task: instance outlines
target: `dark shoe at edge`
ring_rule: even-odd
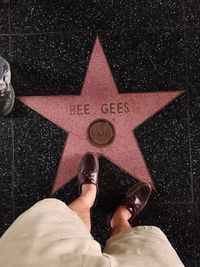
[[[8,62],[2,57],[0,55],[0,116],[5,116],[11,112],[14,105],[15,99],[15,93],[13,88],[11,84],[11,75],[10,66]]]
[[[5,88],[0,90],[0,116],[5,116],[9,114],[12,110],[14,105],[15,99],[15,95],[14,90],[11,84]]]

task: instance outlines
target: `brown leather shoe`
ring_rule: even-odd
[[[98,180],[99,164],[98,157],[96,153],[91,152],[87,152],[83,157],[80,163],[78,174],[78,185],[80,195],[82,192],[82,185],[85,184],[95,184],[97,188],[97,193],[95,201],[92,207],[93,208],[95,207],[97,202],[99,190],[98,185]]]
[[[151,185],[147,183],[143,182],[140,182],[130,188],[126,194],[126,197],[124,203],[129,211],[132,215],[129,221],[131,221],[140,213],[147,203],[152,191]]]
[[[130,222],[140,213],[147,203],[148,200],[152,191],[151,185],[147,183],[143,182],[138,182],[138,183],[131,187],[126,194],[126,196],[121,205],[125,205],[129,211],[132,215],[128,222]],[[108,215],[107,222],[108,225],[110,226],[111,221],[114,213],[115,213],[116,209],[115,211]]]

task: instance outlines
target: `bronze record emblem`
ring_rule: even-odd
[[[97,146],[105,146],[111,143],[113,140],[115,136],[115,131],[113,125],[107,120],[103,119],[99,119],[94,121],[89,125],[89,126],[87,131],[89,139],[91,143]]]

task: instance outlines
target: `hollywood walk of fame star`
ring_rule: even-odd
[[[81,94],[76,96],[72,95],[49,96],[26,96],[17,98],[22,102],[54,123],[68,132],[68,136],[65,145],[58,168],[52,192],[56,192],[74,177],[77,175],[78,166],[82,156],[85,152],[92,151],[103,156],[134,177],[139,180],[148,182],[154,185],[133,131],[137,127],[182,93],[181,91],[169,92],[131,93],[119,94],[100,43],[99,39],[97,38],[94,46]],[[97,123],[95,129],[95,124],[98,119],[106,120],[101,128],[101,121]],[[108,138],[108,140],[100,139],[103,137]],[[94,129],[91,128],[94,124]]]

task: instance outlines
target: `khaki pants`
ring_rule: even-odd
[[[0,267],[89,267],[147,267],[183,267],[183,265],[163,232],[158,228],[151,226],[144,226],[136,227],[128,231],[119,233],[108,240],[103,254],[99,243],[95,241],[82,221],[74,212],[69,209],[65,203],[55,199],[46,199],[39,202],[19,217],[4,234],[0,240]]]

